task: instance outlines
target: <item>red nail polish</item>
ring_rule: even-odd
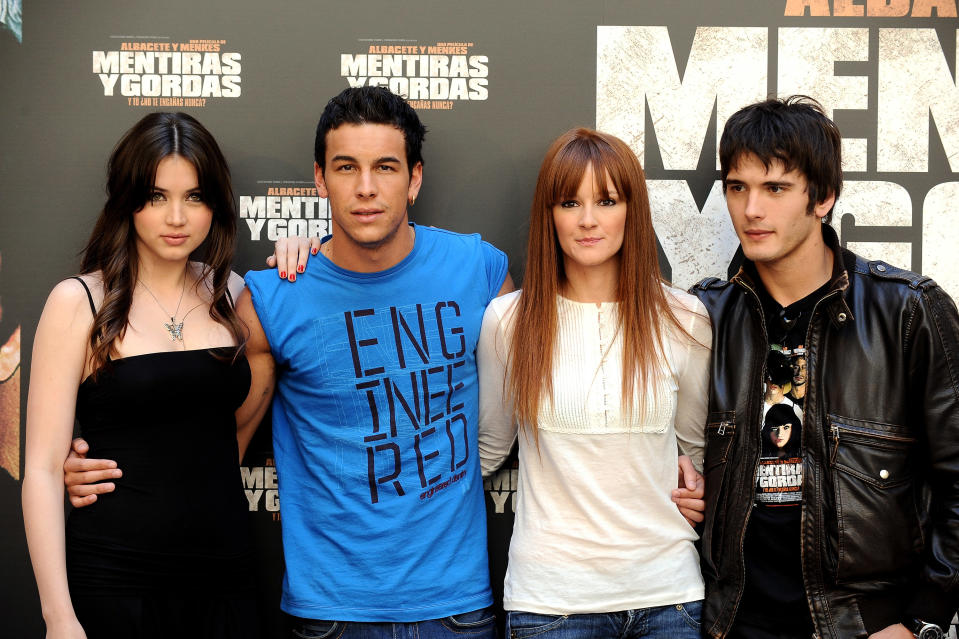
[[[291,273],[289,280],[291,282],[295,282],[296,278],[296,275]]]
[[[279,273],[280,278],[286,278],[286,272],[284,271],[280,271],[280,275]]]
[[[302,265],[298,265],[297,268],[297,272],[299,273],[303,273],[305,269],[306,268]]]
[[[311,251],[312,254],[315,255],[318,253],[318,249],[314,248],[312,248]]]

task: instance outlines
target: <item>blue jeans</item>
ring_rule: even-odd
[[[495,616],[492,607],[438,619],[405,623],[377,622],[352,622],[325,620],[313,620],[293,618],[292,635],[293,639],[485,639],[497,639]]]
[[[513,611],[507,613],[506,631],[508,639],[523,639],[533,637],[540,639],[618,639],[625,638],[700,639],[700,623],[702,600],[679,604],[616,612],[567,615],[553,615]]]

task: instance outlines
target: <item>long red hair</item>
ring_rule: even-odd
[[[531,210],[525,274],[511,332],[506,390],[512,401],[514,417],[522,428],[532,430],[535,438],[537,418],[542,400],[552,397],[553,356],[558,324],[557,299],[566,281],[563,257],[553,220],[553,207],[566,199],[574,199],[587,168],[592,166],[596,192],[608,198],[607,175],[627,207],[623,244],[620,251],[617,297],[623,360],[622,398],[625,414],[630,414],[636,389],[650,388],[663,348],[663,327],[674,327],[679,333],[692,339],[671,311],[660,270],[644,172],[633,151],[621,140],[611,135],[584,128],[576,128],[563,134],[550,146],[540,169]],[[643,399],[636,398],[641,409]]]

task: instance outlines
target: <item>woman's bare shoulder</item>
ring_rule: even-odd
[[[213,286],[213,273],[211,268],[207,265],[201,262],[190,262],[190,267],[194,277],[198,283],[202,280],[204,287],[207,292],[212,294]],[[235,272],[231,271],[228,278],[227,285],[230,294],[235,301],[242,291],[245,285],[243,278]]]
[[[67,278],[61,281],[52,289],[47,301],[47,307],[64,310],[80,306],[89,308],[91,296],[96,309],[100,307],[104,293],[101,272],[83,274]]]

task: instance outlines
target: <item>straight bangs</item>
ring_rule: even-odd
[[[595,135],[579,135],[560,148],[543,176],[547,198],[546,205],[551,208],[564,201],[575,197],[588,167],[592,167],[594,179],[594,190],[605,199],[610,194],[606,177],[611,179],[619,198],[629,202],[633,195],[632,180],[627,179],[630,171],[616,151],[602,138]]]

